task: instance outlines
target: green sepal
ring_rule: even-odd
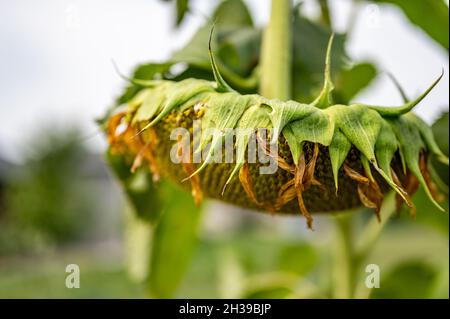
[[[425,144],[422,140],[420,132],[414,120],[409,116],[403,116],[393,120],[390,122],[399,141],[400,147],[406,164],[408,168],[415,176],[425,191],[431,202],[438,208],[443,211],[444,210],[436,201],[433,197],[422,174],[419,166],[420,154],[426,148]]]
[[[329,151],[332,168],[335,185],[336,195],[338,191],[338,182],[339,170],[344,162],[351,148],[351,143],[343,133],[337,128],[334,133],[332,141],[329,147]]]
[[[394,132],[390,125],[387,122],[383,121],[381,123],[381,127],[375,146],[375,153],[379,167],[391,178],[392,177],[391,170],[391,163],[399,146]]]
[[[324,78],[324,84],[322,89],[319,95],[311,104],[311,105],[321,109],[324,109],[332,105],[333,101],[332,92],[334,89],[334,85],[331,78],[330,65],[331,67],[331,52],[334,36],[334,34],[332,34],[329,40],[326,53],[325,65]]]
[[[368,107],[377,112],[384,117],[396,117],[409,112],[424,99],[439,82],[442,78],[444,74],[443,70],[441,74],[421,95],[420,95],[415,99],[403,105],[398,107],[383,106],[379,106],[360,104],[356,104]]]

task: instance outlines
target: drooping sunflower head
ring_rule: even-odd
[[[433,204],[439,207],[437,190],[426,167],[431,154],[448,165],[448,158],[440,151],[428,125],[410,111],[437,85],[442,75],[419,97],[398,107],[387,107],[359,104],[344,105],[333,104],[331,94],[333,87],[330,75],[330,63],[331,37],[326,58],[324,86],[319,96],[311,103],[270,99],[255,94],[243,95],[233,90],[222,78],[210,49],[210,56],[215,82],[191,78],[180,81],[158,80],[147,81],[131,79],[142,88],[128,104],[107,119],[107,131],[110,152],[128,157],[130,170],[145,165],[157,180],[161,177],[168,178],[191,190],[197,203],[205,196],[261,211],[288,213],[300,213],[307,218],[308,227],[312,227],[312,212],[335,212],[363,205],[374,209],[378,216],[384,194],[390,190],[396,191],[399,206],[405,203],[415,215],[411,197],[420,185],[424,188]]]

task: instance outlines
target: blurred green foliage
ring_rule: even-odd
[[[0,298],[143,298],[145,289],[142,285],[138,285],[129,278],[123,266],[115,260],[106,261],[99,257],[98,253],[82,253],[67,249],[68,254],[55,256],[49,255],[38,258],[23,258],[4,261],[0,267]],[[68,289],[65,285],[66,274],[65,269],[66,265],[75,261],[79,265],[81,272],[79,289]]]
[[[134,174],[130,170],[131,160],[119,155],[112,154],[112,152],[107,150],[106,159],[114,173],[121,183],[120,183],[125,192],[128,199],[138,217],[150,223],[156,223],[161,215],[162,210],[161,203],[158,197],[158,191],[155,186],[151,175],[149,171],[145,169],[138,169]]]
[[[148,252],[140,257],[145,264],[146,278],[139,283],[131,281],[121,261],[106,262],[95,253],[82,256],[68,250],[68,256],[45,257],[41,259],[3,260],[0,264],[0,297],[61,297],[65,298],[114,297],[168,297],[213,298],[229,297],[244,298],[332,298],[334,265],[332,259],[332,240],[327,229],[316,232],[327,240],[316,241],[318,236],[290,236],[274,228],[267,229],[255,220],[214,239],[199,233],[203,207],[196,207],[189,194],[168,183],[154,183],[147,169],[139,169],[136,174],[129,173],[127,159],[108,153],[107,158],[122,185],[137,218],[148,226],[149,234],[142,239]],[[0,253],[25,251],[38,245],[70,243],[82,237],[89,228],[96,193],[84,185],[81,163],[87,152],[77,142],[79,134],[58,132],[39,136],[30,144],[35,151],[28,155],[20,174],[7,192],[8,213],[0,219]],[[448,214],[439,212],[431,205],[421,188],[413,199],[417,209],[417,219],[412,221],[406,214],[391,218],[375,248],[367,258],[367,262],[381,265],[381,288],[362,294],[376,298],[448,298],[448,243],[449,223]],[[212,16],[216,26],[212,44],[222,74],[231,85],[243,93],[257,92],[259,53],[262,30],[255,26],[250,13],[242,0],[221,1]],[[299,5],[293,21],[294,43],[293,84],[295,99],[308,103],[321,87],[326,44],[331,33],[326,19],[320,17],[316,20],[305,18]],[[133,77],[139,79],[168,78],[177,80],[189,77],[212,79],[207,49],[212,22],[208,21],[197,31],[192,40],[164,63],[148,63],[136,67]],[[376,66],[368,61],[352,62],[345,49],[347,34],[336,35],[332,59],[332,72],[336,86],[334,96],[336,103],[347,103],[369,86],[378,73]],[[421,28],[435,41],[448,50],[448,7],[440,0],[416,1],[378,0],[364,3],[387,3],[397,5],[413,24]],[[81,289],[67,289],[64,285],[64,266],[75,261],[81,265]],[[439,146],[448,155],[448,112],[433,127]],[[180,26],[190,9],[189,0],[175,0],[176,24]],[[116,103],[124,104],[139,90],[138,86],[130,85]],[[433,163],[440,177],[448,184],[448,167]],[[369,214],[364,209],[354,215],[366,225]],[[356,275],[360,279],[366,275],[362,269]],[[444,205],[448,210],[448,193]]]
[[[141,239],[149,242],[147,255],[132,260],[133,262],[140,261],[148,268],[145,276],[148,283],[148,293],[152,296],[163,298],[172,297],[181,280],[188,266],[198,239],[198,230],[202,209],[194,204],[192,195],[167,181],[161,181],[154,183],[147,167],[140,167],[134,174],[129,171],[130,160],[120,155],[115,155],[108,151],[107,159],[116,175],[120,181],[133,211],[139,219],[150,224],[151,236]],[[130,223],[128,231],[134,232],[133,227],[140,227],[138,223]]]
[[[448,138],[449,134],[449,112],[447,111],[438,118],[433,125],[433,132],[436,137],[436,142],[444,154],[448,156],[449,154],[449,142]],[[432,164],[441,180],[448,186],[449,174],[449,167],[433,158],[432,159]]]
[[[146,210],[154,210],[159,207],[161,214],[154,230],[150,260],[148,285],[155,296],[270,298],[291,298],[332,297],[332,280],[326,280],[334,271],[329,264],[332,257],[329,250],[303,241],[298,242],[269,236],[262,238],[246,230],[234,233],[232,238],[221,241],[201,239],[192,259],[192,266],[184,273],[194,247],[199,215],[191,204],[187,204],[187,212],[180,213],[179,203],[174,204],[172,199],[184,197],[174,188],[167,197],[153,194],[147,197],[147,201],[155,200]],[[262,30],[256,27],[249,11],[242,0],[220,1],[210,20],[196,32],[190,42],[178,50],[164,63],[151,63],[139,65],[131,77],[138,79],[164,78],[178,80],[191,77],[213,80],[207,48],[211,29],[214,23],[215,29],[212,39],[212,46],[220,71],[227,82],[241,93],[257,93]],[[373,294],[373,298],[406,296],[411,289],[418,289],[414,297],[444,296],[445,287],[440,287],[442,293],[436,294],[429,283],[436,278],[441,278],[446,273],[429,262],[415,263],[416,253],[403,239],[406,231],[408,239],[429,228],[442,230],[436,238],[423,239],[422,244],[431,246],[443,238],[448,238],[448,217],[430,206],[422,189],[413,197],[418,210],[417,221],[411,221],[404,216],[396,219],[387,226],[387,232],[392,233],[393,242],[387,245],[383,243],[378,246],[400,249],[401,263],[397,260],[383,267],[383,289]],[[316,20],[305,18],[301,4],[296,6],[293,22],[293,96],[296,101],[309,102],[318,94],[323,82],[324,56],[328,40],[332,32],[330,17],[320,17]],[[331,59],[331,74],[336,85],[333,96],[336,103],[346,104],[370,85],[378,74],[376,66],[369,61],[352,62],[346,51],[347,33],[336,34]],[[441,3],[435,3],[426,11],[433,19],[424,19],[419,14],[428,5],[414,1],[406,3],[397,1],[378,1],[397,5],[415,25],[421,28],[442,46],[448,49],[447,31],[448,13],[443,12]],[[139,91],[139,85],[131,84],[117,100],[117,106],[125,103]],[[181,22],[189,5],[188,1],[177,1],[177,25]],[[435,134],[442,134],[442,130],[448,130],[448,122],[435,124]],[[327,14],[327,1],[319,1],[322,14]],[[411,286],[405,289],[400,286],[407,281]],[[363,278],[364,273],[357,273],[355,278]],[[164,184],[158,192],[167,192]],[[140,216],[139,208],[147,205],[135,205]],[[436,25],[429,24],[435,17]],[[175,207],[165,212],[164,207]],[[411,280],[417,275],[417,284]]]
[[[386,275],[384,276],[380,284],[381,289],[375,289],[372,298],[391,298],[395,296],[395,298],[426,298],[430,296],[431,290],[436,273],[429,265],[420,261],[410,261],[410,262],[397,266]]]
[[[154,230],[154,234],[151,252],[150,265],[148,281],[148,285],[151,295],[161,298],[166,298],[173,297],[189,265],[197,243],[199,226],[202,209],[194,204],[191,194],[180,189],[173,185],[164,183],[159,191],[165,204],[162,210],[163,215]]]
[[[80,143],[80,133],[76,130],[58,130],[53,128],[35,136],[29,144],[29,148],[24,157],[24,163],[18,166],[11,174],[11,179],[8,183],[5,198],[6,213],[1,216],[0,225],[0,254],[18,251],[26,251],[41,246],[58,244],[59,245],[81,239],[88,232],[95,208],[95,193],[86,185],[84,178],[86,174],[86,158],[89,154]]]

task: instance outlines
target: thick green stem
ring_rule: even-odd
[[[355,212],[346,213],[336,217],[335,257],[333,267],[334,271],[334,298],[369,298],[371,290],[364,286],[364,281],[361,276],[365,274],[364,269],[367,258],[373,250],[382,231],[390,218],[395,211],[395,195],[391,192],[385,199],[380,213],[382,218],[381,222],[374,216],[368,223],[358,238],[355,238],[352,228]]]
[[[133,208],[128,204],[125,213],[125,245],[127,246],[126,253],[126,262],[127,270],[131,279],[137,282],[144,282],[148,276],[151,254],[151,246],[153,235],[153,226],[137,217],[137,215]]]
[[[292,42],[292,36],[291,32],[292,24],[292,5],[291,0],[272,0],[271,15],[269,23],[264,33],[261,56],[261,71],[260,94],[268,98],[276,98],[282,100],[287,100],[291,98],[291,78]]]
[[[357,257],[358,262],[362,263],[370,253],[378,240],[380,234],[389,220],[396,210],[395,205],[395,197],[393,193],[391,193],[385,198],[380,214],[381,218],[381,222],[374,216],[369,222],[362,233],[362,235],[358,242],[359,243],[356,249]]]
[[[353,235],[353,226],[352,219],[354,213],[350,212],[351,213],[344,213],[343,215],[336,217],[336,228],[335,255],[334,257],[335,263],[333,267],[334,271],[333,276],[334,298],[343,299],[347,299],[352,298],[354,294],[355,284],[354,254]]]
[[[368,257],[372,252],[379,238],[381,233],[396,210],[395,203],[395,194],[391,193],[385,199],[380,213],[381,217],[381,222],[374,216],[369,222],[362,232],[361,237],[355,250],[355,269],[361,273],[364,273],[364,268]],[[367,288],[362,281],[355,288],[355,297],[359,299],[368,299],[373,289]]]

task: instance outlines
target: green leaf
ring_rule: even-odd
[[[444,0],[410,0],[406,1],[402,0],[374,0],[378,3],[389,3],[398,6],[404,13],[411,22],[420,28],[443,47],[449,51],[449,9]]]
[[[241,0],[225,0],[217,7],[213,15],[213,19],[218,25],[227,26],[253,26],[253,21],[249,11],[245,3]]]
[[[175,4],[176,24],[177,28],[181,24],[186,14],[189,10],[189,0],[175,0]],[[171,0],[162,0],[165,2],[174,2]]]
[[[389,273],[381,277],[380,288],[373,289],[372,298],[378,299],[379,298],[394,298],[398,299],[405,298],[422,299],[430,297],[431,290],[433,282],[436,276],[436,271],[428,265],[420,261],[411,261],[398,266]]]
[[[169,182],[162,182],[155,185],[152,181],[150,173],[144,169],[139,169],[133,174],[129,171],[130,164],[121,156],[114,155],[109,151],[107,155],[107,159],[116,175],[120,180],[128,198],[138,217],[154,225],[154,233],[152,242],[148,284],[151,295],[163,298],[171,297],[179,285],[185,273],[197,242],[197,229],[199,225],[202,208],[196,207],[190,194],[174,186]]]
[[[413,203],[416,207],[418,214],[413,222],[427,225],[433,227],[433,229],[438,230],[448,236],[449,232],[449,214],[443,213],[436,207],[434,205],[430,205],[430,203],[427,195],[423,188],[419,188],[416,194],[412,198]],[[444,202],[440,203],[445,207],[448,207],[449,204],[447,195]]]
[[[256,88],[256,80],[255,75],[251,73],[255,67],[258,58],[259,48],[258,40],[260,36],[260,32],[252,28],[247,27],[227,26],[221,26],[217,24],[211,39],[211,45],[214,50],[213,52],[216,58],[216,63],[218,68],[226,81],[232,86],[245,92],[250,92]],[[190,67],[211,71],[210,58],[208,54],[209,38],[213,24],[209,23],[200,28],[188,44],[175,52],[170,60],[172,64],[179,63],[186,63]],[[223,62],[221,57],[225,57]]]
[[[345,69],[339,74],[336,77],[334,98],[336,103],[343,104],[349,104],[352,99],[365,88],[376,78],[377,72],[375,66],[372,64],[366,62],[364,63],[359,63],[348,69]]]
[[[177,16],[176,21],[176,25],[179,26],[183,20],[189,8],[189,1],[187,0],[176,0],[176,10]]]
[[[435,140],[434,135],[432,130],[422,119],[415,115],[416,114],[410,113],[412,114],[408,114],[408,118],[415,123],[419,131],[428,151],[432,154],[436,156],[441,162],[447,165],[449,164],[449,160],[447,156],[442,152]]]
[[[443,153],[448,157],[449,153],[449,113],[445,111],[437,121],[433,124],[432,129],[434,136],[437,137],[436,142],[438,146]],[[448,186],[449,170],[449,166],[443,163],[435,158],[432,158],[432,165],[438,175],[443,182]]]
[[[433,197],[420,170],[419,163],[419,158],[421,150],[427,148],[423,140],[422,140],[420,131],[414,118],[416,116],[412,113],[409,113],[390,122],[400,144],[400,148],[401,154],[406,164],[410,170],[417,178],[427,194],[431,202],[443,212],[443,209],[436,201]],[[414,143],[409,142],[414,140]]]
[[[323,85],[325,64],[324,64],[327,47],[331,34],[329,30],[303,17],[299,14],[294,15],[293,30],[293,68],[292,72],[293,78],[293,84],[292,88],[294,101],[311,102],[318,96]],[[330,60],[330,71],[332,79],[339,74],[345,65],[344,61],[348,59],[344,49],[345,35],[339,34],[335,34]]]
[[[197,233],[200,221],[202,209],[194,204],[192,197],[189,193],[182,190],[167,182],[158,185],[158,191],[164,204],[161,208],[163,215],[154,232],[149,281],[150,293],[154,296],[160,298],[168,298],[173,297],[184,276],[198,241]]]
[[[253,26],[247,10],[240,0],[228,0],[218,7],[214,15],[217,19],[215,23],[215,31],[211,41],[217,67],[223,77],[233,88],[242,93],[256,93],[258,86],[258,67],[260,59],[261,31]],[[292,67],[293,81],[293,96],[295,100],[306,102],[313,101],[318,95],[322,87],[325,55],[327,44],[331,34],[329,30],[317,23],[306,19],[295,13],[293,25],[293,63]],[[201,79],[212,80],[212,75],[210,61],[208,54],[208,41],[213,22],[208,22],[199,29],[187,45],[175,51],[172,57],[164,63],[160,64],[149,63],[137,68],[132,77],[138,79],[164,78],[178,81],[189,77]],[[368,64],[357,65],[341,76],[347,69],[346,64],[348,57],[344,49],[345,35],[337,34],[334,40],[334,45],[331,53],[330,74],[337,86],[333,93],[333,99],[339,101],[350,98],[371,81],[373,71]],[[141,87],[132,84],[119,99],[118,104],[124,103],[134,96]],[[171,71],[171,66],[178,64],[185,66],[181,71]],[[361,81],[350,81],[355,75]]]
[[[246,299],[283,299],[290,295],[293,291],[293,289],[280,285],[282,286],[278,286],[275,284],[271,285],[266,286],[268,287],[263,287],[259,289],[252,290],[246,293],[243,298]]]
[[[106,154],[106,158],[109,164],[116,176],[120,181],[130,203],[136,212],[137,216],[151,223],[156,223],[161,215],[161,203],[156,189],[152,180],[151,174],[147,171],[143,169],[139,169],[134,173],[130,173],[130,162],[122,156],[112,154],[110,150]]]
[[[278,269],[290,273],[294,273],[303,276],[313,271],[318,262],[318,258],[317,253],[314,247],[310,245],[305,243],[299,244],[293,244],[282,247],[279,253],[278,260]]]
[[[284,272],[278,271],[280,272],[273,272],[256,275],[252,277],[248,278],[245,291],[242,297],[244,299],[270,299],[274,298],[279,299],[286,298],[294,292],[294,288],[299,278],[295,273],[290,273]]]
[[[434,134],[434,136],[439,137],[435,142],[439,145],[438,146],[447,157],[449,153],[449,113],[448,111],[443,113],[442,113],[432,126],[432,130]]]
[[[219,58],[227,67],[235,73],[243,77],[249,77],[251,76],[259,61],[261,31],[258,29],[247,27],[243,27],[238,29],[230,28],[230,31],[225,30],[219,40],[217,52]]]

